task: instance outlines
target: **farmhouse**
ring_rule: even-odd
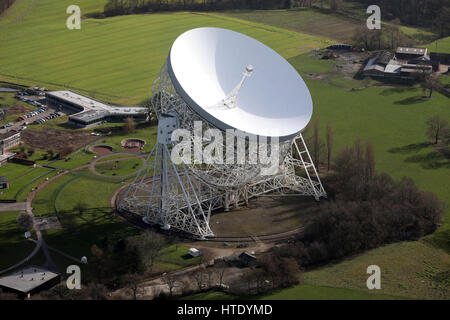
[[[69,115],[69,123],[81,127],[88,127],[110,121],[119,121],[128,118],[132,118],[138,121],[145,121],[148,117],[148,109],[144,107],[121,107],[110,105],[80,94],[68,90],[66,91],[57,91],[47,92],[46,95],[47,103],[56,107],[59,109],[67,109],[75,114]]]
[[[48,289],[59,283],[60,279],[60,274],[43,268],[42,267],[30,266],[12,273],[4,277],[0,278],[0,287],[3,291],[15,293],[24,298],[29,294],[33,294],[43,290]]]
[[[257,260],[257,259],[253,254],[246,252],[242,252],[238,257],[241,262],[244,266],[252,266],[256,264]]]
[[[377,52],[369,59],[361,74],[366,77],[376,77],[394,80],[396,79],[413,80],[417,78],[417,76],[425,74],[430,74],[439,67],[426,55],[428,49],[418,48],[414,48],[398,47],[395,54],[389,51]]]

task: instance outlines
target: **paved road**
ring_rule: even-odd
[[[27,202],[15,202],[13,203],[0,203],[0,212],[3,211],[21,211],[21,210],[25,211],[27,208]]]

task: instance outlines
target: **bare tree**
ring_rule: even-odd
[[[433,75],[426,75],[428,76],[424,76],[423,79],[420,84],[423,90],[429,90],[429,94],[428,98],[431,98],[434,90],[439,90],[440,86],[440,83],[438,77]]]
[[[434,140],[434,144],[437,144],[440,138],[442,138],[443,134],[446,133],[446,130],[448,126],[448,122],[446,120],[442,119],[441,119],[439,115],[436,115],[431,117],[426,121],[427,129],[426,133],[429,138]]]
[[[178,287],[180,285],[178,280],[176,276],[167,274],[168,275],[163,276],[162,279],[164,283],[168,286],[170,298],[171,296],[172,298],[174,289]]]
[[[333,145],[334,140],[332,127],[331,126],[330,122],[327,123],[326,132],[326,136],[327,154],[327,168],[328,172],[330,170],[331,156]]]
[[[192,276],[193,277],[195,281],[199,291],[201,291],[204,287],[204,270],[203,268],[199,270],[198,271],[193,273]]]
[[[320,146],[319,127],[319,120],[316,118],[313,123],[313,138],[312,136],[313,143],[313,160],[315,164],[317,171],[319,170],[319,166]]]
[[[366,155],[367,171],[367,175],[370,180],[374,175],[375,173],[375,155],[374,151],[373,146],[370,140],[368,140],[366,146]]]
[[[215,273],[213,269],[211,268],[207,268],[206,271],[206,283],[208,288],[211,288],[213,284],[214,273]]]
[[[133,118],[129,117],[127,118],[126,119],[123,128],[126,133],[134,133],[136,130],[136,124]]]
[[[130,291],[133,298],[133,300],[137,300],[138,296],[139,295],[144,293],[144,289],[140,286],[140,282],[141,278],[139,275],[134,273],[135,274],[129,274],[122,277],[123,283],[127,286],[129,291]]]
[[[219,285],[221,285],[223,284],[223,280],[227,266],[226,262],[222,260],[216,264],[215,263],[215,268],[217,276],[219,281]]]
[[[153,231],[146,231],[142,237],[141,241],[139,243],[139,247],[143,255],[148,262],[147,265],[150,271],[152,270],[155,261],[160,254],[162,249],[166,246],[166,242],[162,236]]]

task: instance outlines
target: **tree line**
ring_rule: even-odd
[[[377,5],[380,7],[383,21],[390,21],[398,18],[402,24],[433,28],[438,33],[440,37],[444,37],[450,35],[450,0],[353,0],[351,1],[360,3],[367,8],[370,5]]]
[[[275,249],[276,254],[287,257],[294,257],[301,267],[309,267],[391,243],[400,241],[415,240],[435,231],[441,222],[441,216],[445,209],[445,205],[434,193],[421,191],[411,179],[405,177],[397,181],[385,173],[376,173],[375,168],[375,155],[370,141],[364,145],[358,137],[352,146],[345,147],[334,159],[333,172],[327,175],[323,180],[328,189],[329,200],[323,202],[316,207],[310,207],[310,215],[317,217],[305,227],[304,233],[300,235],[294,245]]]
[[[218,10],[237,9],[283,9],[290,8],[292,4],[290,0],[246,0],[242,1],[238,0],[204,0],[200,1],[192,0],[111,0],[104,6],[104,15],[109,16],[147,12],[168,11],[188,10],[193,11]]]

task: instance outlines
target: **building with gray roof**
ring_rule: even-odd
[[[142,107],[121,107],[108,104],[69,90],[63,91],[54,91],[46,93],[46,98],[48,103],[60,109],[64,109],[74,113],[69,116],[69,123],[81,127],[88,127],[110,121],[121,121],[127,118],[132,118],[137,121],[144,121],[148,119],[148,108]]]

